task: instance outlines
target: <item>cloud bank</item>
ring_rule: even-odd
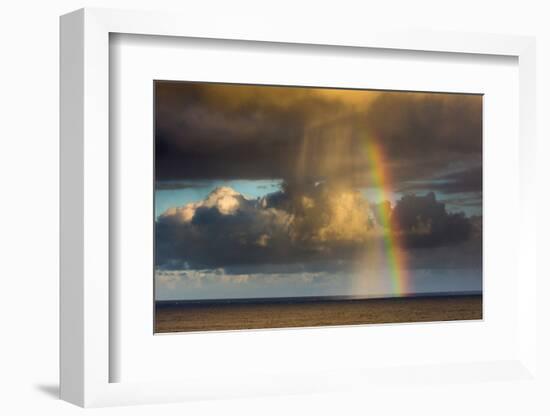
[[[345,265],[372,247],[377,247],[386,232],[378,218],[378,207],[369,204],[361,194],[348,188],[322,183],[314,183],[297,188],[284,184],[281,190],[256,199],[249,199],[228,187],[218,187],[203,200],[169,209],[158,218],[156,226],[157,267],[161,269],[212,269],[254,265],[257,271],[263,265],[284,264],[322,264],[326,268],[326,262]],[[400,228],[390,231],[401,234],[409,248],[433,247],[459,243],[469,240],[474,234],[474,227],[469,219],[460,214],[448,214],[443,203],[437,201],[434,194],[423,196],[407,195],[397,202],[393,208],[387,205]]]

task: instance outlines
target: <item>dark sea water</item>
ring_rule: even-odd
[[[480,292],[441,293],[417,294],[405,297],[375,298],[341,296],[319,297],[287,297],[283,298],[191,300],[157,301],[155,305],[155,332],[179,332],[248,329],[350,325],[382,323],[416,322],[482,319],[482,296]]]

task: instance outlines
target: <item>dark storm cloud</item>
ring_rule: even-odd
[[[439,176],[429,180],[424,180],[405,182],[398,191],[407,192],[429,189],[433,191],[438,191],[447,194],[469,193],[476,192],[481,192],[482,188],[482,166],[475,166],[468,169]]]
[[[465,241],[469,239],[473,232],[473,227],[469,219],[465,217],[463,213],[449,213],[446,211],[445,204],[436,200],[435,194],[432,192],[424,196],[407,195],[401,198],[397,203],[392,213],[399,227],[403,232],[405,236],[405,241],[408,246],[415,247],[433,247]]]
[[[467,193],[458,197],[449,199],[445,199],[445,203],[448,205],[452,205],[464,207],[473,207],[477,208],[482,206],[482,200],[481,193]]]
[[[291,88],[194,83],[156,82],[156,174],[158,180],[280,178],[289,182],[311,178],[345,179],[357,186],[366,185],[365,173],[370,168],[365,146],[367,141],[376,141],[384,149],[392,175],[395,181],[428,180],[449,170],[481,164],[481,96],[470,95],[409,93]]]
[[[155,189],[158,190],[167,190],[188,189],[197,188],[201,186],[201,184],[197,183],[191,183],[176,181],[157,181],[155,184]]]
[[[394,176],[399,181],[414,179],[428,179],[438,175],[448,167],[460,167],[481,166],[482,150],[482,97],[477,95],[388,93],[380,95],[366,113],[366,123],[374,135],[383,143],[388,159],[394,161]]]
[[[156,83],[156,167],[157,179],[203,178],[282,178],[288,175],[289,164],[293,163],[300,140],[304,133],[305,121],[313,115],[328,114],[342,105],[316,99],[306,90],[297,89],[186,83],[162,83]]]

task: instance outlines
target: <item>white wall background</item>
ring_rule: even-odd
[[[393,26],[465,31],[534,35],[538,36],[538,78],[539,188],[539,246],[548,245],[549,220],[545,216],[550,202],[545,185],[549,180],[550,125],[545,119],[550,113],[550,16],[546,1],[465,0],[459,1],[423,0],[355,1],[240,1],[98,0],[78,1],[60,0],[42,1],[4,1],[0,17],[0,133],[0,251],[2,284],[0,290],[0,413],[8,415],[44,413],[64,415],[80,413],[81,409],[57,400],[58,368],[58,62],[58,16],[83,6],[167,10],[174,10],[201,15],[220,14],[236,20],[243,17],[268,16],[282,24],[300,23],[307,30],[308,25],[330,25],[337,28],[349,25],[368,26],[374,23]],[[542,408],[535,399],[544,392],[527,390],[518,395],[518,387],[501,383],[482,393],[472,385],[437,386],[427,395],[420,387],[414,400],[392,396],[391,387],[383,397],[360,396],[343,393],[328,395],[238,400],[92,410],[101,415],[147,414],[151,413],[207,415],[234,414],[366,414],[412,414],[413,408],[427,414],[463,415],[468,414],[531,415],[548,414],[548,403]],[[548,333],[541,331],[546,351],[550,350]],[[546,294],[550,285],[543,281],[538,290]],[[541,304],[540,312],[550,317],[549,306]],[[540,261],[541,274],[549,276],[548,267]]]

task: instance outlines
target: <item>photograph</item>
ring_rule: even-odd
[[[165,333],[481,320],[483,316],[483,191],[483,94],[219,83],[187,81],[154,80],[154,98],[154,333]]]

